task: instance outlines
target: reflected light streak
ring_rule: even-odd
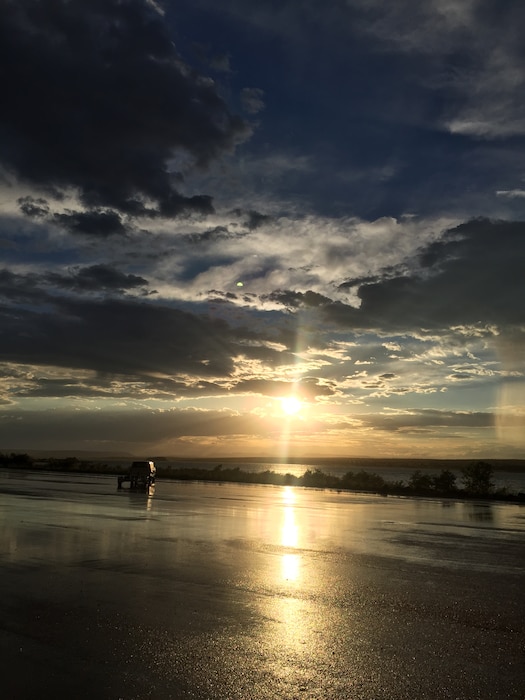
[[[282,495],[283,500],[286,504],[291,505],[295,503],[296,497],[295,490],[294,492],[293,488],[289,486],[285,486],[283,490]]]
[[[295,548],[298,546],[299,534],[299,529],[295,519],[295,510],[293,506],[296,496],[294,491],[290,486],[283,488],[282,497],[285,504],[283,511],[283,522],[281,530],[281,544],[285,547]],[[282,555],[281,562],[281,572],[282,578],[288,581],[296,581],[299,577],[300,554],[287,553]]]
[[[312,656],[316,651],[316,647],[319,642],[309,616],[305,615],[305,605],[301,600],[289,597],[277,597],[267,600],[262,613],[274,623],[268,627],[265,641],[276,661],[272,669],[277,682],[292,683],[297,687],[301,677],[308,678],[308,672],[304,670],[309,668]]]
[[[297,547],[298,543],[298,527],[295,521],[295,515],[293,507],[285,507],[284,512],[284,519],[281,531],[281,544],[286,547]]]
[[[299,577],[300,555],[296,554],[283,554],[281,561],[281,566],[282,578],[289,581],[296,581]]]

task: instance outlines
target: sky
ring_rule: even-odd
[[[102,451],[146,456],[299,458],[328,457],[524,458],[525,441],[525,55],[522,38],[525,6],[517,0],[399,0],[393,4],[377,0],[222,0],[0,0],[0,54],[2,97],[0,124],[0,450]]]

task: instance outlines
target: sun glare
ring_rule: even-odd
[[[285,414],[290,416],[296,414],[301,410],[302,404],[300,400],[293,396],[290,396],[281,398],[281,403],[282,409]]]

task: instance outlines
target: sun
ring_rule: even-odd
[[[302,402],[294,396],[289,396],[281,398],[281,406],[283,411],[286,415],[291,416],[295,415],[301,410],[302,406]]]

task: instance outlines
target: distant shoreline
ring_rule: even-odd
[[[497,487],[491,478],[497,470],[497,466],[489,462],[466,460],[413,460],[410,466],[416,468],[407,480],[401,479],[393,481],[366,469],[374,466],[384,468],[385,460],[369,460],[367,465],[363,460],[355,460],[361,469],[356,472],[350,469],[340,477],[323,471],[320,467],[334,465],[333,461],[328,462],[315,461],[315,469],[306,469],[303,474],[284,473],[266,469],[255,471],[246,470],[225,461],[212,467],[186,466],[174,467],[178,460],[170,460],[171,464],[164,463],[162,459],[157,461],[157,477],[171,481],[199,481],[294,486],[350,492],[377,494],[386,496],[425,497],[525,503],[525,493]],[[73,457],[62,459],[33,460],[28,454],[0,455],[0,468],[6,470],[66,473],[70,475],[86,474],[116,476],[128,474],[129,464],[109,465],[101,460],[83,461]],[[450,468],[459,469],[462,473],[463,488],[456,485],[457,477]],[[498,466],[509,472],[509,463],[504,460],[498,460]],[[515,472],[523,472],[523,466],[512,460]],[[407,460],[396,460],[392,466],[407,466]],[[210,463],[210,459],[202,460],[191,460],[191,464]],[[346,460],[343,468],[352,465],[353,460]],[[444,465],[448,468],[435,471]],[[427,473],[434,466],[434,473]],[[299,463],[290,461],[291,466]],[[307,466],[306,462],[298,462]],[[336,464],[341,465],[339,459]]]
[[[152,457],[153,462],[186,462],[207,463],[214,462],[226,464],[239,463],[260,463],[319,466],[320,465],[343,468],[347,467],[386,468],[398,469],[403,466],[412,469],[455,469],[459,470],[473,462],[483,461],[490,464],[495,470],[513,472],[525,472],[525,459],[464,458],[460,459],[428,458],[376,458],[372,457],[330,458],[325,457],[293,458],[284,459],[280,458],[252,457]]]
[[[151,460],[157,463],[169,462],[174,463],[220,463],[224,464],[241,463],[249,464],[258,463],[336,467],[349,469],[358,467],[398,469],[403,466],[409,469],[453,469],[460,470],[473,462],[483,461],[491,465],[495,471],[525,472],[525,459],[479,457],[457,458],[381,457],[300,457],[250,456],[178,456],[147,454],[110,453],[93,451],[0,449],[0,454],[26,454],[36,461],[54,459],[77,459],[81,461],[106,462],[110,461],[129,462],[142,459]]]

